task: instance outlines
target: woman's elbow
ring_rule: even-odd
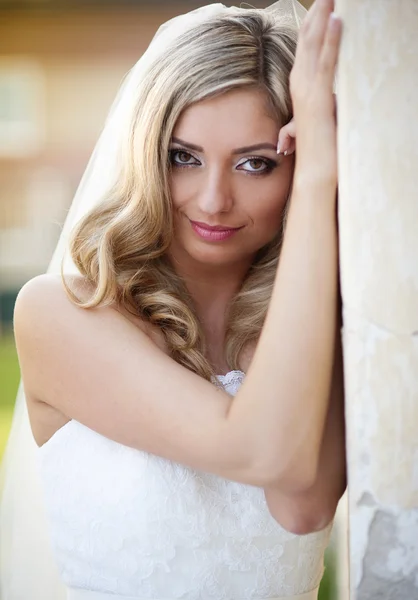
[[[287,531],[296,535],[305,535],[321,531],[327,528],[333,520],[333,515],[317,515],[319,514],[300,515],[296,513],[284,516],[274,517],[281,526]]]
[[[288,495],[281,492],[276,489],[265,489],[265,496],[268,508],[273,518],[286,530],[297,535],[305,535],[324,530],[332,521],[335,514],[335,508],[317,501],[304,494]]]

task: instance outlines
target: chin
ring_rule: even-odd
[[[202,265],[223,266],[245,260],[245,257],[235,252],[227,252],[219,246],[218,248],[200,249],[193,248],[188,251],[189,256],[195,261],[201,263]]]
[[[203,265],[217,267],[233,266],[234,264],[251,263],[256,252],[247,252],[243,251],[242,244],[225,244],[221,243],[207,244],[198,242],[186,245],[184,249],[192,260]]]

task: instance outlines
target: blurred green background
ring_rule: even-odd
[[[0,380],[1,384],[0,391],[0,459],[2,457],[10,428],[14,404],[19,383],[20,374],[13,337],[10,333],[0,337]]]

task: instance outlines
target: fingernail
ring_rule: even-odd
[[[280,142],[278,142],[277,147],[277,154],[279,155],[281,153]]]
[[[333,12],[330,14],[329,25],[332,28],[338,28],[340,24],[340,19],[336,12]]]
[[[288,150],[284,151],[284,156],[287,156],[288,152]]]

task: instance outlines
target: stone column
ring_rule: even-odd
[[[349,475],[350,596],[352,600],[411,600],[418,597],[418,0],[337,0],[336,12],[344,19],[344,30],[338,77],[338,108],[340,188],[339,209],[342,287],[344,310],[344,357],[346,380],[346,411]]]

